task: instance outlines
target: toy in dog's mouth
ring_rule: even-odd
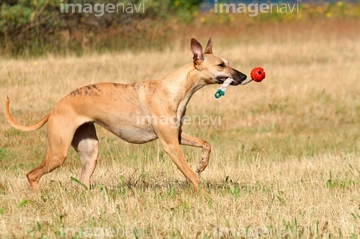
[[[225,92],[228,86],[231,85],[244,85],[249,83],[253,81],[257,82],[261,82],[265,77],[266,74],[265,73],[264,69],[260,67],[255,67],[251,72],[251,78],[247,80],[245,80],[240,83],[231,78],[219,77],[218,78],[219,81],[223,81],[222,85],[220,87],[215,94],[215,98],[220,98],[220,97],[225,95]]]
[[[225,92],[227,88],[234,80],[231,78],[227,78],[220,87],[215,94],[215,98],[220,98],[221,96],[225,95]]]
[[[246,81],[241,82],[241,85],[244,85],[249,83],[253,81],[253,79],[249,78],[251,79],[244,80]]]
[[[241,83],[234,80],[234,79],[227,76],[218,76],[217,78],[218,84],[224,84],[227,79],[232,79],[232,82],[231,80],[230,85],[234,85],[235,86],[241,84]]]
[[[266,74],[263,68],[261,67],[256,67],[251,71],[250,76],[251,74],[251,79],[255,81],[256,82],[260,82],[265,78]]]

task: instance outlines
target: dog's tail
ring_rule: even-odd
[[[50,113],[49,113],[39,122],[33,125],[29,126],[24,126],[15,121],[11,115],[9,109],[10,104],[10,100],[8,96],[7,96],[5,104],[5,108],[4,110],[5,116],[8,121],[14,128],[24,131],[32,131],[36,130],[40,128],[47,122],[50,115]]]

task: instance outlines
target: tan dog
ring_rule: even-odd
[[[40,165],[26,174],[32,189],[38,189],[40,178],[63,164],[67,156],[71,144],[79,154],[82,165],[81,180],[85,185],[90,186],[90,178],[94,171],[98,154],[98,140],[95,129],[94,123],[97,123],[127,142],[139,144],[148,142],[159,138],[166,152],[186,178],[190,181],[194,188],[198,190],[199,179],[183,157],[179,144],[203,148],[203,154],[197,169],[197,173],[201,173],[208,165],[211,148],[209,143],[189,135],[181,131],[181,120],[185,113],[186,107],[191,97],[196,91],[209,84],[221,84],[227,78],[233,78],[232,85],[239,85],[246,79],[246,75],[232,68],[225,59],[212,54],[212,41],[210,37],[204,52],[199,42],[191,38],[191,49],[194,56],[192,62],[178,69],[159,80],[149,80],[130,84],[108,83],[101,83],[85,86],[72,92],[59,101],[52,111],[36,124],[31,126],[24,126],[16,122],[10,114],[9,109],[10,101],[8,97],[5,105],[5,116],[12,126],[23,131],[31,131],[39,129],[47,122],[47,149],[43,160]],[[157,118],[163,120],[152,120]]]

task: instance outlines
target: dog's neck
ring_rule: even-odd
[[[190,97],[198,90],[207,85],[205,79],[203,79],[199,73],[199,71],[195,69],[193,63],[189,63],[169,74],[164,78],[162,83],[166,85],[167,88],[172,94],[175,98],[187,98],[190,93]]]
[[[169,101],[174,101],[178,102],[177,107],[177,118],[180,119],[184,115],[186,107],[193,94],[197,91],[208,84],[206,82],[201,76],[198,70],[194,67],[193,63],[189,63],[180,68],[166,76],[162,81],[165,86],[169,92]]]

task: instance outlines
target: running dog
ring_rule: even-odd
[[[211,148],[209,143],[201,139],[189,135],[181,131],[181,121],[185,113],[187,104],[195,92],[207,85],[214,84],[222,84],[228,77],[233,79],[232,85],[244,84],[247,76],[229,65],[228,61],[212,53],[212,41],[210,37],[204,52],[200,43],[195,39],[191,39],[191,50],[193,54],[193,61],[189,63],[158,80],[147,80],[128,84],[112,83],[98,83],[79,88],[62,98],[48,114],[37,123],[31,126],[24,126],[15,121],[9,111],[10,100],[7,96],[5,104],[5,115],[9,123],[14,127],[23,131],[33,131],[39,129],[47,122],[47,146],[44,158],[38,166],[26,174],[32,189],[39,189],[39,180],[43,175],[52,171],[63,164],[67,156],[70,145],[74,147],[80,157],[82,168],[80,180],[88,187],[90,186],[90,179],[95,169],[98,153],[98,140],[95,129],[95,123],[103,127],[127,142],[138,144],[146,143],[156,139],[160,139],[164,150],[197,192],[199,181],[198,177],[188,164],[181,151],[180,144],[202,148],[202,157],[197,168],[198,175],[208,166]],[[160,119],[166,118],[170,120],[155,121],[154,117]],[[146,120],[139,121],[139,117]]]

